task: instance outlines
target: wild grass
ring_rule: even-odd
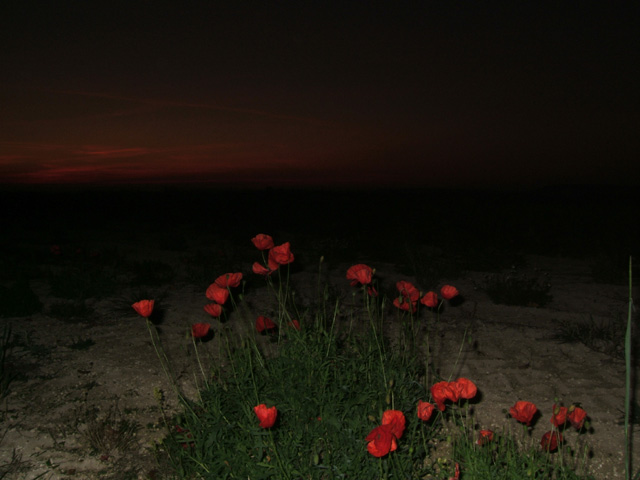
[[[582,343],[590,349],[597,352],[605,354],[618,359],[624,359],[625,355],[624,344],[625,330],[626,326],[621,318],[594,319],[592,315],[588,318],[580,321],[567,321],[559,323],[557,332],[554,338],[563,343]]]
[[[93,451],[100,454],[105,458],[117,451],[120,452],[125,452],[135,443],[136,433],[139,429],[139,425],[125,417],[116,406],[112,406],[102,417],[96,412],[87,412],[87,416],[88,420],[81,432],[84,437]]]

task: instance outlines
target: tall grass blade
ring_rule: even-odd
[[[631,344],[632,322],[633,301],[632,294],[632,258],[630,255],[629,260],[629,295],[628,318],[625,339],[625,361],[626,365],[625,392],[625,421],[624,425],[625,437],[625,478],[628,480],[631,478],[631,441],[629,429],[629,423],[631,408]],[[633,477],[637,479],[640,475],[640,471]]]

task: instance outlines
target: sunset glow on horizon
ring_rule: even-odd
[[[344,7],[337,16],[311,6],[289,9],[208,5],[188,10],[166,10],[132,6],[130,11],[63,10],[50,5],[33,12],[14,9],[2,16],[7,46],[0,54],[4,66],[0,80],[0,185],[222,184],[240,186],[382,186],[523,187],[569,183],[627,185],[638,183],[639,117],[631,99],[639,61],[633,62],[637,40],[623,9],[569,8],[553,17],[541,8],[521,6],[496,11],[478,6],[454,7]]]

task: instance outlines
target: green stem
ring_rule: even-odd
[[[286,479],[289,479],[290,477],[287,471],[285,470],[284,465],[281,459],[276,446],[275,440],[274,440],[272,431],[269,428],[269,435],[272,445],[275,456],[281,471]]]
[[[376,343],[379,355],[385,388],[388,388],[388,383],[386,374],[385,363],[383,354],[379,339],[376,331],[376,327],[373,319],[370,305],[370,301],[365,287],[364,285],[362,289],[368,314]]]

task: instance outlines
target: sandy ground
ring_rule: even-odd
[[[48,282],[35,280],[31,283],[44,305],[43,312],[26,317],[2,319],[13,326],[13,336],[19,340],[11,352],[11,363],[21,375],[10,384],[10,392],[2,401],[0,432],[0,478],[30,479],[163,478],[163,468],[154,460],[153,447],[165,434],[157,391],[164,392],[163,407],[168,415],[175,411],[176,401],[153,348],[145,323],[116,298],[86,301],[96,310],[92,317],[79,320],[56,318],[46,312],[54,301]],[[532,430],[532,441],[537,442],[548,427],[555,397],[568,405],[578,401],[589,414],[591,429],[582,435],[567,432],[567,444],[588,448],[590,472],[598,479],[623,479],[623,456],[624,362],[614,355],[597,352],[581,343],[561,343],[557,338],[558,326],[589,321],[625,323],[628,306],[628,288],[623,285],[597,284],[590,275],[589,261],[554,257],[527,256],[526,267],[517,270],[545,279],[551,286],[552,301],[544,307],[495,305],[481,288],[490,272],[467,271],[459,278],[440,279],[458,287],[465,301],[443,311],[431,342],[434,361],[443,377],[467,376],[476,383],[482,396],[473,406],[479,427],[501,431],[515,426],[504,412],[519,399],[534,402],[543,414]],[[186,333],[191,323],[209,320],[202,308],[207,301],[201,287],[189,283],[187,277],[179,275],[177,280],[158,289],[164,292],[161,340],[183,387],[192,391],[195,364]],[[133,244],[125,247],[127,256],[155,258],[184,269],[185,252],[143,249]],[[392,264],[373,264],[383,284],[392,285],[398,280],[417,281],[396,271]],[[314,271],[297,271],[291,280],[301,292],[315,288],[317,278]],[[348,265],[328,263],[330,282],[342,290],[350,288],[343,276]],[[262,287],[249,292],[244,300],[250,309],[271,295]],[[213,321],[214,340],[206,345],[215,354],[220,328],[235,328],[233,317],[224,327]],[[137,426],[129,437],[114,434],[113,429],[128,424]],[[640,458],[640,439],[633,447],[635,459]],[[459,362],[455,362],[461,344],[465,344]],[[250,259],[244,275],[250,275]],[[212,280],[224,271],[211,273]],[[465,330],[472,341],[465,342]]]

